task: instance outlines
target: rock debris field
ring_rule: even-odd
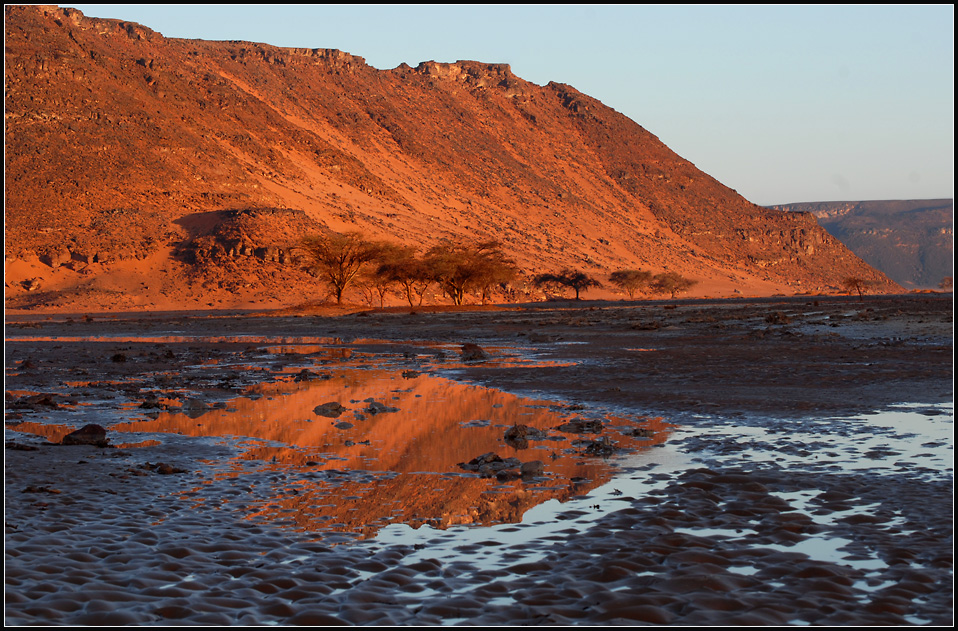
[[[471,310],[300,311],[259,314],[7,315],[5,358],[5,623],[12,625],[201,625],[205,624],[546,625],[952,625],[953,613],[953,297],[930,294],[857,298],[797,297],[758,300],[546,303]]]

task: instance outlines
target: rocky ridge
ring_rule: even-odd
[[[359,230],[371,236],[427,247],[443,239],[498,239],[527,275],[573,266],[600,277],[627,266],[679,272],[697,279],[700,296],[836,291],[843,276],[856,275],[876,282],[876,291],[901,291],[819,227],[812,215],[757,207],[675,154],[649,132],[604,104],[564,84],[535,85],[514,75],[508,65],[464,61],[375,70],[360,57],[332,49],[290,49],[252,43],[171,39],[135,23],[87,17],[73,9],[42,6],[6,6],[6,306],[15,308],[96,309],[280,306],[323,295],[288,253],[302,235],[323,230]]]

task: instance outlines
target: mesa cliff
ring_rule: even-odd
[[[86,17],[74,9],[41,6],[5,6],[6,206],[6,307],[86,310],[282,306],[324,297],[322,288],[295,261],[295,246],[304,234],[359,230],[370,237],[426,247],[445,239],[497,239],[526,276],[572,266],[603,279],[614,270],[628,268],[678,272],[700,281],[691,295],[729,296],[839,291],[842,278],[855,275],[872,283],[873,291],[896,292],[902,288],[858,258],[817,224],[814,215],[758,207],[684,160],[635,122],[566,84],[535,85],[514,75],[508,65],[465,61],[376,70],[357,56],[331,49],[289,49],[254,43],[170,39],[136,23]],[[515,282],[518,296],[536,297],[521,279]]]

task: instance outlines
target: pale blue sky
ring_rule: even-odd
[[[288,47],[337,48],[365,58],[368,64],[381,69],[431,60],[447,62],[463,59],[509,63],[517,76],[541,85],[553,81],[569,84],[633,119],[705,172],[759,204],[813,201],[954,197],[954,5],[849,6],[397,5],[232,5],[74,5],[87,15],[137,21],[169,37],[253,41]]]

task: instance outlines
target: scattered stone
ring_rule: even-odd
[[[314,413],[320,416],[331,418],[338,418],[347,409],[338,402],[329,402],[313,408]]]
[[[27,292],[37,291],[41,288],[42,284],[40,278],[33,278],[21,281],[21,285]]]
[[[545,433],[535,428],[522,424],[515,424],[505,432],[504,439],[506,443],[517,449],[524,449],[529,447],[528,440],[544,440],[546,437]]]
[[[407,379],[413,379],[417,377],[421,374],[419,371],[411,370],[404,370],[401,374],[402,378]]]
[[[151,393],[147,395],[143,402],[138,408],[145,409],[153,409],[162,408],[158,398],[156,395]]]
[[[488,359],[488,355],[479,345],[472,343],[467,343],[462,345],[461,350],[461,359],[466,362],[475,361],[480,361]]]
[[[198,418],[207,412],[210,408],[206,402],[197,398],[188,398],[183,404],[181,411],[192,419]]]
[[[25,493],[38,493],[59,494],[62,492],[56,489],[52,489],[47,486],[37,486],[31,485],[26,487],[23,491]]]
[[[8,406],[8,408],[17,409],[23,409],[34,410],[41,408],[59,409],[61,406],[53,398],[57,395],[44,393],[34,394],[14,399]]]
[[[400,408],[390,407],[380,402],[374,401],[369,401],[369,405],[363,410],[370,415],[393,412],[398,412]]]
[[[561,339],[561,337],[553,335],[549,335],[536,333],[530,333],[527,338],[530,343],[538,344],[545,343],[550,343]]]
[[[496,476],[500,473],[510,469],[514,469],[515,477],[519,477],[518,469],[521,465],[521,461],[516,458],[509,458],[503,459],[492,451],[475,458],[467,463],[459,463],[458,466],[464,470],[477,472],[480,476],[485,478]]]
[[[339,429],[344,429],[342,430],[353,428],[354,426],[355,425],[347,421],[343,421],[338,423],[337,423],[333,426]]]
[[[40,449],[35,446],[17,442],[13,441],[9,441],[5,443],[5,448],[7,449],[23,451],[36,451]]]
[[[127,361],[127,356],[122,353],[117,353],[111,356],[111,361],[115,363],[123,363]]]
[[[153,464],[148,462],[141,466],[144,469],[149,470],[161,475],[166,475],[188,473],[186,469],[175,467],[166,463],[159,463]]]
[[[591,441],[578,441],[574,444],[581,445],[585,445],[584,454],[592,456],[607,457],[613,455],[617,450],[614,442],[607,437],[603,437],[599,439]]]
[[[602,432],[603,428],[601,421],[596,420],[588,421],[581,419],[574,419],[556,427],[555,429],[567,433],[572,433],[581,434],[588,433],[593,434]]]
[[[62,445],[90,445],[103,448],[109,446],[109,442],[106,436],[106,429],[96,424],[89,424],[81,428],[64,436],[61,442]]]
[[[778,311],[773,313],[768,314],[765,318],[765,322],[771,324],[783,325],[791,323],[791,318],[781,311]]]
[[[544,476],[544,463],[540,460],[523,462],[520,468],[521,477],[525,479]]]

